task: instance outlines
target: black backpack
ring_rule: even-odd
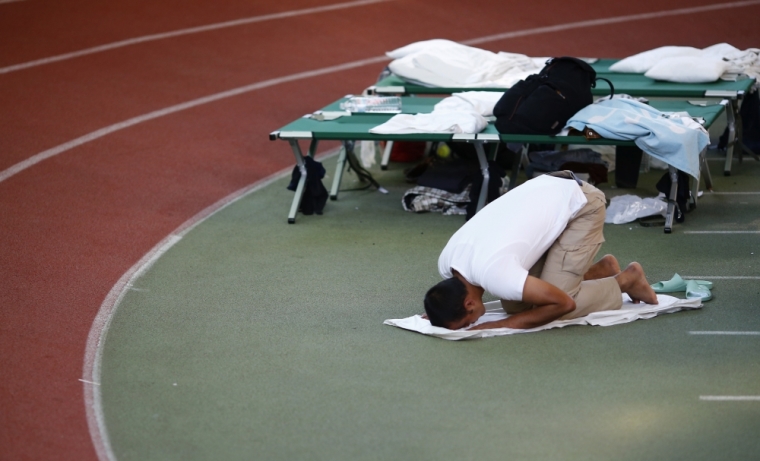
[[[593,102],[591,90],[597,80],[595,70],[587,63],[575,57],[551,58],[540,72],[518,82],[505,93],[495,106],[493,112],[496,117],[495,127],[500,133],[514,134],[554,135],[562,130],[570,117],[586,106]],[[608,79],[601,79],[609,82],[613,94],[614,89]]]

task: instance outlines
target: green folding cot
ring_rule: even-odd
[[[641,74],[610,72],[609,68],[618,59],[597,59],[592,65],[598,76],[609,79],[613,84],[616,92],[638,97],[684,99],[725,99],[729,101],[729,107],[726,111],[727,127],[729,131],[724,168],[724,175],[730,175],[735,145],[740,149],[740,161],[744,151],[758,159],[756,155],[741,143],[741,123],[739,112],[742,98],[751,90],[755,80],[747,78],[735,81],[721,81],[706,83],[677,83],[653,80]],[[382,79],[367,89],[369,94],[386,95],[444,95],[466,91],[495,91],[504,92],[505,88],[437,87],[429,87],[407,82],[394,74]],[[591,91],[596,96],[607,96],[610,91],[606,84],[602,83]],[[388,164],[387,154],[381,163],[383,167]]]
[[[353,147],[354,141],[413,141],[436,142],[465,142],[474,144],[485,185],[489,178],[485,146],[489,144],[494,145],[500,142],[553,144],[608,145],[635,147],[635,142],[606,139],[587,140],[584,136],[508,135],[498,133],[491,123],[482,132],[473,134],[428,133],[408,134],[372,134],[369,130],[389,120],[393,114],[373,114],[367,113],[347,115],[331,120],[320,120],[324,115],[340,110],[340,103],[346,100],[342,98],[320,110],[296,120],[269,134],[271,140],[283,140],[289,142],[301,175],[288,216],[288,223],[294,223],[303,194],[307,176],[303,152],[299,143],[303,140],[311,141],[306,155],[314,157],[319,141],[327,140],[342,141],[343,145],[339,156],[329,198],[336,201],[347,157]],[[661,111],[676,112],[686,112],[697,119],[708,129],[726,109],[729,103],[726,99],[719,103],[702,106],[693,105],[685,101],[653,101],[651,105]],[[402,112],[411,114],[431,112],[434,106],[441,98],[402,97]],[[665,227],[665,233],[671,233],[674,213],[677,184],[677,171],[670,166],[670,176],[672,181]],[[712,186],[704,152],[698,153],[707,189],[711,190]],[[485,204],[487,187],[482,186],[477,207],[479,211]],[[513,166],[510,188],[516,185],[519,160]],[[693,193],[693,206],[696,206],[697,193]],[[698,181],[694,181],[693,191],[699,186]]]

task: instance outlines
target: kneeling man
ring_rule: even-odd
[[[452,236],[438,259],[439,271],[445,279],[427,291],[424,302],[427,317],[434,326],[458,329],[471,325],[485,313],[483,295],[485,290],[501,299],[502,306],[510,316],[504,320],[476,325],[477,329],[504,327],[522,329],[538,327],[558,319],[572,319],[597,311],[621,309],[623,293],[627,293],[633,301],[657,304],[656,295],[647,281],[642,267],[634,261],[622,271],[613,255],[607,255],[596,263],[592,263],[604,240],[605,198],[601,191],[587,183],[579,180],[569,170],[541,176],[528,181],[489,204],[466,223]]]

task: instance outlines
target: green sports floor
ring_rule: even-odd
[[[611,327],[578,326],[527,334],[452,343],[383,325],[383,320],[421,313],[423,292],[438,280],[436,258],[450,235],[465,221],[463,217],[407,213],[401,209],[400,198],[408,186],[402,175],[403,164],[392,164],[388,171],[372,168],[373,175],[390,193],[384,196],[373,189],[340,193],[339,200],[328,202],[323,216],[298,216],[295,226],[285,223],[292,196],[287,175],[231,204],[197,225],[129,285],[113,316],[102,349],[100,396],[108,444],[118,460],[617,460],[760,460],[760,219],[760,163],[750,158],[733,164],[733,176],[723,177],[720,153],[710,153],[716,194],[705,193],[696,209],[667,236],[660,228],[632,224],[606,225],[603,252],[615,254],[622,264],[641,261],[651,282],[668,279],[676,272],[686,277],[710,278],[714,282],[713,299],[702,308]],[[642,174],[636,191],[600,186],[609,197],[625,193],[652,197],[662,170]],[[755,396],[755,400],[710,400],[710,396]],[[344,175],[343,189],[359,185],[352,173]],[[329,185],[336,157],[325,158]],[[719,331],[757,334],[693,334]]]

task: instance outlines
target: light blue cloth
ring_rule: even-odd
[[[616,98],[599,101],[584,108],[569,119],[567,126],[581,131],[588,127],[607,139],[632,140],[644,152],[694,177],[699,179],[699,155],[709,143],[709,135],[698,123],[687,117],[676,114],[671,116],[664,114],[650,106],[631,99],[621,99]]]

